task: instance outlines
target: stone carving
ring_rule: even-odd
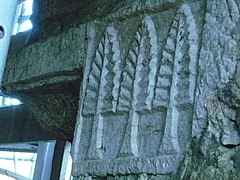
[[[188,118],[183,114],[192,114],[196,79],[196,70],[197,56],[198,46],[197,48],[198,37],[196,33],[196,26],[192,15],[190,10],[187,5],[183,5],[182,9],[180,9],[176,15],[168,36],[167,42],[164,49],[162,54],[162,58],[160,70],[156,87],[156,99],[154,103],[156,107],[158,104],[162,105],[162,108],[166,110],[166,122],[164,135],[160,150],[164,152],[164,154],[172,153],[176,153],[179,151],[178,136],[177,130],[178,128],[178,121],[184,121],[184,118]],[[163,104],[163,102],[168,102],[168,104]]]
[[[143,18],[141,25],[136,33],[129,50],[124,58],[123,51],[121,45],[123,43],[117,29],[113,27],[108,27],[98,46],[95,51],[88,53],[88,61],[85,70],[80,111],[78,116],[74,150],[73,154],[75,162],[73,168],[73,174],[77,176],[89,174],[94,175],[102,175],[120,173],[146,173],[163,174],[173,172],[177,167],[179,162],[183,156],[185,145],[180,145],[179,141],[182,143],[186,132],[191,131],[188,127],[179,133],[179,124],[189,122],[192,118],[196,77],[196,68],[198,48],[198,37],[195,22],[189,6],[184,4],[177,12],[170,28],[168,37],[162,53],[159,50],[158,34],[155,27],[154,22],[150,16]],[[89,43],[89,49],[91,49],[92,43]]]
[[[86,96],[84,100],[84,108],[83,113],[87,115],[88,114],[94,115],[93,128],[90,148],[88,154],[89,159],[98,159],[102,158],[103,150],[102,138],[103,134],[103,123],[104,119],[103,114],[109,111],[111,112],[115,112],[118,92],[118,82],[120,77],[119,66],[120,54],[120,47],[117,32],[113,27],[107,28],[105,36],[102,39],[96,52],[94,60],[91,67],[92,67],[89,77],[86,93]]]
[[[130,50],[126,60],[124,70],[122,76],[122,80],[120,89],[119,98],[118,111],[123,112],[128,112],[128,116],[126,132],[124,138],[122,145],[121,144],[120,156],[138,156],[138,132],[139,120],[140,116],[139,112],[145,110],[151,110],[151,103],[153,96],[154,85],[155,75],[156,77],[157,57],[158,52],[157,45],[158,45],[157,40],[156,30],[154,29],[154,25],[152,21],[149,17],[146,17],[143,22],[143,24],[137,32]]]

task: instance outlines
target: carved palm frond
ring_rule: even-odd
[[[83,108],[84,114],[92,114],[96,113],[97,107],[97,103],[98,101],[100,88],[101,80],[103,66],[104,56],[104,50],[105,46],[104,42],[105,40],[105,36],[104,39],[102,39],[97,50],[93,61],[91,65],[91,69],[88,80],[86,89],[86,93],[84,101],[84,105]]]
[[[132,108],[132,104],[134,91],[134,83],[136,72],[138,56],[139,55],[140,47],[141,35],[138,31],[137,34],[134,39],[132,46],[132,47],[129,52],[128,57],[127,56],[125,67],[122,76],[122,80],[120,90],[119,99],[118,110],[123,111],[128,111]]]
[[[143,38],[142,38],[140,46],[140,51],[138,57],[138,62],[136,75],[135,82],[136,89],[134,95],[136,96],[136,100],[134,106],[137,111],[139,111],[145,109],[151,110],[152,108],[152,104],[154,93],[155,80],[156,80],[158,65],[159,67],[158,60],[158,40],[156,30],[152,19],[148,16],[144,18],[142,27],[141,28],[141,33]]]
[[[103,133],[103,120],[102,111],[104,106],[106,110],[110,111],[113,109],[112,104],[115,97],[112,94],[112,90],[115,86],[113,81],[115,73],[113,72],[116,61],[119,61],[118,57],[116,54],[120,55],[120,48],[116,49],[116,46],[120,47],[119,46],[118,38],[116,38],[118,32],[113,28],[107,28],[106,32],[104,36],[100,42],[92,65],[92,70],[89,76],[89,83],[88,88],[86,93],[91,92],[92,94],[87,94],[86,98],[87,97],[93,94],[95,95],[97,96],[91,97],[85,99],[89,101],[90,104],[90,100],[95,100],[95,106],[87,107],[91,109],[95,108],[93,124],[93,128],[91,140],[91,144],[89,148],[88,155],[89,159],[98,159],[102,158],[103,154],[103,145],[102,141]],[[94,87],[92,86],[96,87],[93,92],[89,88]],[[98,78],[94,75],[97,71]],[[93,71],[96,70],[96,72]]]
[[[137,142],[138,134],[139,115],[137,111],[148,108],[151,109],[152,98],[154,93],[152,87],[149,88],[150,85],[154,84],[154,80],[156,75],[156,70],[153,69],[156,68],[157,58],[156,60],[157,53],[153,47],[158,45],[156,44],[152,44],[152,37],[157,39],[153,23],[148,16],[145,20],[144,18],[142,25],[139,29],[136,34],[127,58],[125,68],[123,74],[123,80],[121,86],[120,93],[119,110],[123,110],[129,111],[128,118],[128,122],[125,135],[120,151],[120,156],[138,156],[138,140]],[[148,23],[152,23],[149,28]],[[148,77],[153,74],[153,77]]]
[[[163,104],[165,107],[166,102],[168,102],[166,119],[164,134],[160,148],[160,154],[174,154],[178,152],[180,147],[178,140],[178,126],[179,122],[187,112],[187,117],[191,116],[191,109],[193,105],[196,77],[197,48],[198,39],[195,22],[189,6],[183,5],[178,11],[175,17],[172,25],[170,30],[166,45],[163,52],[162,59],[162,64],[160,68],[157,90],[158,92],[156,98],[156,104]]]
[[[104,69],[104,75],[105,81],[103,89],[103,102],[102,111],[107,112],[105,111],[110,111],[115,112],[117,107],[117,102],[119,94],[120,82],[121,68],[120,70],[121,59],[122,61],[121,55],[120,48],[121,50],[120,43],[120,38],[116,29],[111,27],[107,28],[107,33],[106,35],[109,40],[109,51],[106,55],[106,57],[105,61],[106,61]]]

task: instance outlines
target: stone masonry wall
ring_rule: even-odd
[[[44,35],[42,26],[34,30],[34,35],[30,44],[19,52],[11,52],[5,75],[5,87],[10,92],[18,94],[32,104],[39,116],[45,111],[46,118],[41,120],[46,127],[53,129],[57,126],[63,133],[68,125],[68,119],[76,118],[76,122],[72,150],[74,179],[84,180],[97,179],[119,180],[198,179],[240,179],[240,147],[239,120],[240,94],[240,66],[239,62],[240,54],[240,0],[234,0],[190,0],[186,1],[170,0],[127,0],[113,2],[95,1],[84,6],[90,11],[82,11],[82,8],[63,11],[62,18],[73,17],[72,22],[66,24],[66,29],[62,32],[60,28],[51,33],[47,30]],[[80,87],[80,96],[71,96],[72,92],[68,90],[53,91],[55,95],[44,95],[44,101],[35,101],[40,92],[35,89],[42,86],[44,92],[49,86],[67,90],[68,82],[72,82],[70,86],[76,89]],[[68,118],[60,121],[62,114],[52,107],[59,103],[61,108],[68,102],[64,95],[70,97],[72,103],[64,113]],[[41,17],[38,22],[44,24],[51,22],[50,14],[57,11],[52,10],[47,13],[47,18]],[[49,104],[49,97],[53,99],[51,105],[44,108],[44,104]],[[50,27],[62,27],[62,22]],[[70,115],[78,111],[77,117]],[[24,67],[20,69],[17,67],[23,63]],[[33,71],[39,65],[42,69]],[[36,39],[36,32],[41,33]],[[87,13],[81,18],[82,12]],[[66,7],[72,7],[70,2]],[[28,97],[30,91],[33,95]],[[55,24],[57,19],[52,19]]]

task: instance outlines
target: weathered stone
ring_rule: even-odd
[[[45,86],[34,88],[36,89],[30,89],[22,91],[18,91],[16,92],[31,109],[35,115],[42,126],[50,132],[54,134],[57,139],[63,139],[67,140],[71,142],[72,141],[78,108],[79,86],[81,80],[77,80],[73,81],[62,82],[57,84],[49,84]]]
[[[125,23],[112,23],[105,28],[95,23],[88,26],[89,39],[88,46],[80,106],[73,152],[75,161],[73,168],[74,176],[89,174],[100,176],[108,174],[148,173],[155,174],[167,174],[175,171],[185,152],[185,148],[189,142],[196,80],[197,57],[199,41],[199,36],[196,22],[190,5],[184,4],[177,9],[173,9],[167,12],[129,19],[128,27],[124,27]],[[175,14],[163,24],[159,19],[163,19],[166,14]],[[130,34],[125,34],[123,29],[131,29]],[[159,28],[166,24],[166,28]]]
[[[238,87],[239,89],[240,87],[240,63],[238,63],[236,74],[236,83]]]
[[[233,160],[233,164],[235,168],[239,171],[240,169],[240,155],[239,146],[236,150],[236,152],[232,157],[231,159]]]
[[[76,117],[78,109],[78,104],[79,90],[82,78],[82,68],[85,55],[85,33],[86,27],[84,24],[74,28],[69,29],[68,32],[59,34],[57,36],[53,36],[42,42],[37,42],[27,46],[20,50],[10,52],[7,63],[7,67],[5,71],[3,85],[5,88],[5,93],[17,97],[31,108],[39,121],[45,128],[55,134],[56,137],[72,141]]]
[[[239,62],[240,23],[239,0],[217,1],[219,0],[205,1],[147,0],[107,1],[87,1],[82,4],[74,0],[64,2],[50,0],[42,1],[37,0],[35,9],[39,10],[33,17],[34,23],[39,23],[33,30],[30,44],[21,50],[10,54],[4,84],[9,92],[22,95],[32,106],[41,119],[42,124],[49,129],[60,132],[62,137],[69,137],[68,133],[72,131],[77,109],[78,113],[72,153],[74,163],[73,168],[74,179],[90,180],[111,179],[121,180],[128,179],[150,180],[167,179],[240,179],[238,160],[240,113]],[[84,65],[83,80],[79,98],[76,90],[82,78],[81,70]],[[49,59],[54,59],[54,64],[49,63]],[[69,81],[71,89],[66,91]],[[81,99],[77,105],[77,98]]]
[[[85,44],[86,38],[85,33],[86,27],[84,24],[76,28],[72,28],[67,31],[69,32],[58,34],[57,36],[53,36],[42,42],[38,42],[28,46],[24,48],[19,51],[10,52],[6,66],[7,68],[4,75],[4,80],[3,84],[8,91],[16,91],[20,90],[29,89],[41,86],[45,84],[51,84],[69,80],[70,81],[82,78],[81,73],[82,68],[86,54],[85,53]]]
[[[211,156],[214,151],[216,151],[216,146],[217,148],[216,142],[216,138],[212,132],[208,131],[206,132],[204,132],[201,138],[200,145],[200,151],[202,155],[206,158],[210,158],[208,157]]]
[[[223,114],[230,120],[235,121],[236,119],[236,110],[230,108],[224,107],[223,108]]]
[[[107,18],[116,20],[117,18],[121,18],[125,19],[127,17],[131,14],[134,16],[140,12],[143,13],[147,11],[159,10],[164,10],[174,6],[173,3],[178,2],[175,0],[128,0],[124,1],[120,0],[93,0],[95,1],[87,0],[72,0],[70,1],[52,0],[43,1],[39,0],[35,0],[33,7],[33,14],[31,18],[34,25],[32,35],[31,33],[30,43],[43,40],[52,35],[67,31],[71,27],[75,26],[77,24],[82,24],[89,21],[102,19],[107,17]]]
[[[240,88],[238,88],[238,86],[232,81],[231,81],[224,86],[224,87],[219,89],[219,95],[220,101],[224,102],[226,104],[231,108],[237,109],[235,108],[240,108]]]
[[[217,1],[207,1],[206,8],[205,21],[204,28],[202,34],[202,43],[199,58],[199,64],[198,68],[199,76],[197,89],[196,96],[196,118],[193,123],[193,135],[196,136],[202,132],[206,127],[208,119],[207,116],[208,113],[206,109],[207,104],[213,99],[217,96],[215,90],[222,85],[226,84],[233,78],[236,71],[237,59],[239,51],[239,46],[238,44],[240,36],[239,29],[239,1],[233,0],[229,1]]]
[[[226,146],[236,146],[240,144],[240,133],[236,127],[236,124],[232,122],[228,122],[230,123],[227,126],[223,126],[223,130],[221,140],[222,144]]]

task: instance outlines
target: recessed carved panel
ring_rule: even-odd
[[[179,145],[179,140],[191,131],[190,127],[186,127],[186,134],[178,132],[178,125],[187,122],[191,122],[193,111],[194,98],[196,78],[196,71],[198,47],[198,36],[195,23],[190,6],[183,5],[176,13],[170,28],[167,38],[161,36],[158,32],[155,24],[156,18],[153,20],[150,15],[146,15],[142,20],[132,40],[128,50],[123,50],[123,41],[117,27],[110,26],[106,28],[105,32],[96,49],[88,53],[89,58],[85,70],[85,74],[82,91],[82,96],[76,132],[74,152],[74,174],[81,175],[91,174],[96,175],[138,173],[144,173],[165,174],[175,171],[179,162],[183,156],[185,146]],[[165,44],[161,51],[159,38],[165,38]],[[90,42],[88,46],[93,46]],[[159,17],[158,21],[162,21]]]

